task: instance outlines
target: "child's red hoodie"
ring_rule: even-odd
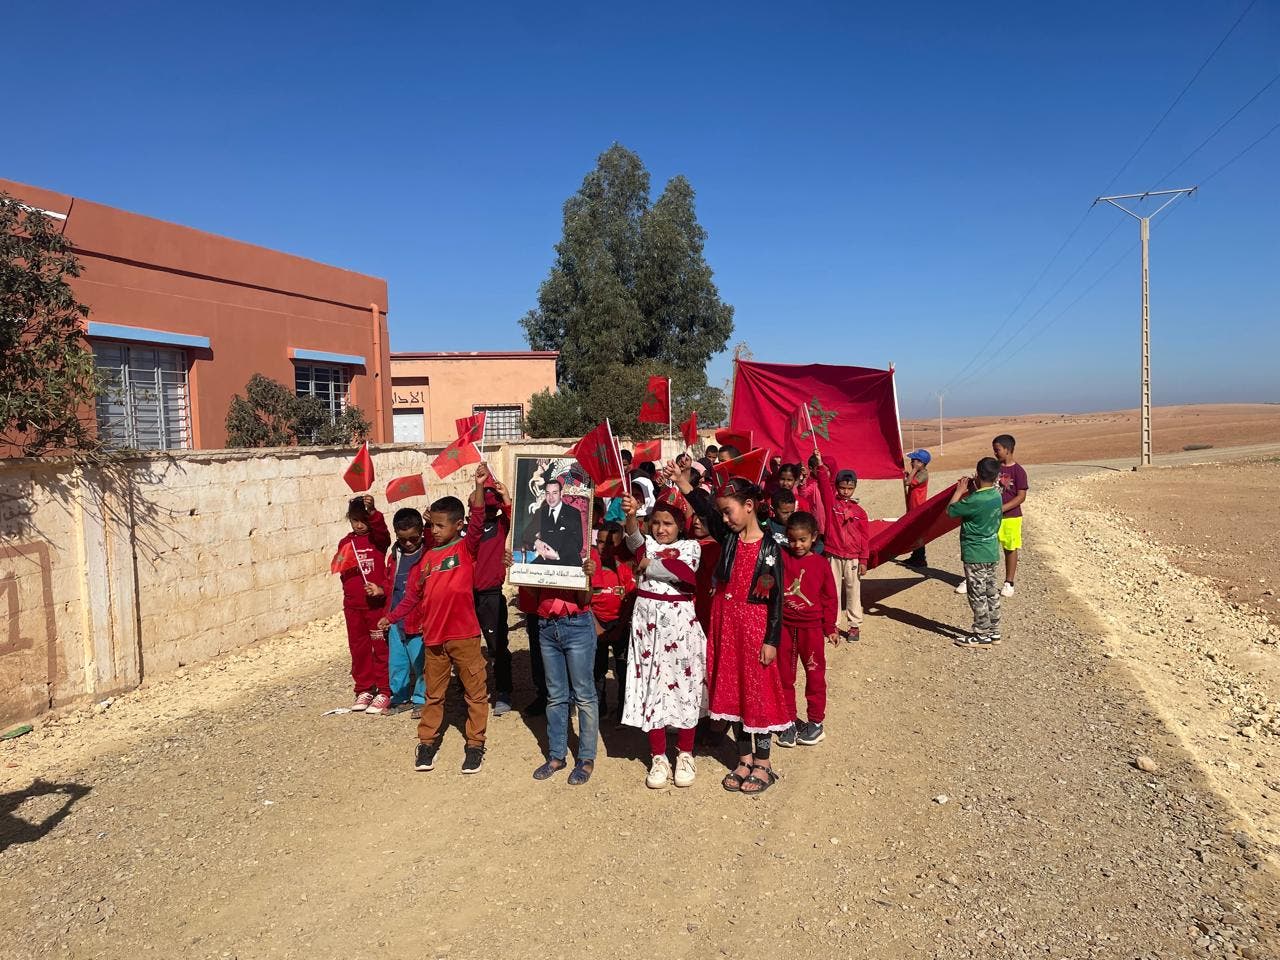
[[[821,496],[826,509],[825,556],[859,561],[865,563],[869,558],[869,518],[865,511],[855,500],[844,498],[838,495],[833,479],[837,467],[824,459],[818,471]]]
[[[635,590],[636,582],[630,564],[620,561],[616,561],[616,569],[610,569],[604,566],[598,550],[592,547],[591,558],[596,567],[591,579],[592,593],[592,611],[598,621],[602,624],[618,620],[626,606],[630,596]]]
[[[341,550],[344,544],[351,542],[361,569],[350,569],[341,574],[345,606],[380,608],[386,603],[386,594],[390,594],[390,584],[385,560],[386,552],[391,544],[391,537],[383,515],[376,510],[370,513],[368,520],[368,533],[362,534],[350,533],[339,541],[338,549]],[[365,580],[384,589],[384,596],[370,597],[365,592]]]
[[[803,557],[796,557],[789,549],[783,551],[783,626],[820,625],[824,637],[835,633],[838,608],[835,580],[827,557],[810,552]]]

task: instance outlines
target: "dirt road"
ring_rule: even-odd
[[[0,956],[259,958],[493,957],[1092,957],[1277,956],[1277,890],[1265,840],[1210,775],[1165,706],[1142,692],[1140,663],[1116,654],[1117,625],[1100,618],[1083,598],[1063,535],[1074,507],[1051,497],[1048,482],[1080,471],[1031,472],[1035,492],[1018,595],[1007,603],[1003,645],[983,652],[958,649],[950,638],[967,624],[968,605],[951,590],[958,571],[954,537],[931,547],[932,578],[891,565],[874,572],[863,591],[871,609],[861,642],[831,654],[828,739],[818,747],[776,752],[782,782],[759,800],[726,794],[718,787],[729,747],[699,758],[699,780],[690,791],[647,791],[641,736],[606,723],[598,773],[585,788],[532,781],[543,725],[515,714],[493,721],[484,772],[461,777],[461,734],[452,729],[435,772],[412,771],[413,724],[408,717],[321,716],[346,698],[343,632],[336,619],[134,692],[101,711],[52,720],[27,737],[0,745]],[[1154,774],[1133,767],[1139,754],[1155,759]],[[516,677],[527,678],[527,654],[520,650]]]

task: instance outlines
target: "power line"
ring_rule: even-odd
[[[1263,134],[1215,170],[1200,181],[1201,185],[1214,178],[1268,138],[1280,128],[1279,121]]]
[[[1260,89],[1216,128],[1175,166],[1158,178],[1157,183],[1168,181],[1169,177],[1183,166],[1224,129],[1273,85],[1280,81],[1280,73],[1277,73]]]
[[[943,389],[949,389],[973,379],[973,375],[963,380],[965,375],[984,355],[986,351],[1022,307],[1078,233],[1088,218],[1091,206],[1070,231],[1035,279],[1018,300],[1012,309],[992,332],[971,358],[951,379]],[[1103,188],[1102,193],[1106,193],[1151,139],[1163,123],[1184,97],[1258,1],[1251,0],[1228,29],[1131,154]],[[1213,134],[1182,161],[1183,164],[1220,131],[1215,130]],[[1244,106],[1246,107],[1269,87],[1270,83]],[[1097,252],[1095,248],[1085,262]],[[1222,127],[1234,119],[1234,114]],[[1072,276],[1080,272],[1078,267]]]
[[[1125,161],[1108,182],[1101,192],[1105,194],[1114,184],[1151,139],[1163,123],[1183,98],[1254,6],[1258,0],[1251,0],[1223,36],[1152,127],[1130,156]]]

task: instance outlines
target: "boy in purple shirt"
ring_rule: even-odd
[[[994,438],[992,445],[994,456],[1000,463],[1000,473],[997,484],[1002,496],[1002,516],[998,536],[1005,557],[1005,581],[1000,591],[1001,597],[1012,597],[1016,591],[1014,585],[1018,562],[1018,554],[1022,545],[1022,506],[1029,488],[1028,478],[1025,469],[1013,460],[1015,441],[1013,435],[1003,434]],[[966,582],[962,581],[955,589],[956,593],[964,594],[967,590]]]

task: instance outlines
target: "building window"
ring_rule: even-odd
[[[191,447],[188,399],[187,364],[186,354],[182,350],[102,342],[94,342],[92,346],[97,368],[103,380],[96,407],[100,434],[107,446],[147,450],[186,449]]]
[[[509,405],[493,406],[475,405],[473,409],[473,414],[482,412],[486,413],[484,442],[523,439],[523,409],[521,405]]]
[[[320,400],[329,411],[332,420],[336,421],[346,407],[347,401],[348,378],[346,370],[342,367],[295,363],[295,394],[301,397],[314,397]]]

